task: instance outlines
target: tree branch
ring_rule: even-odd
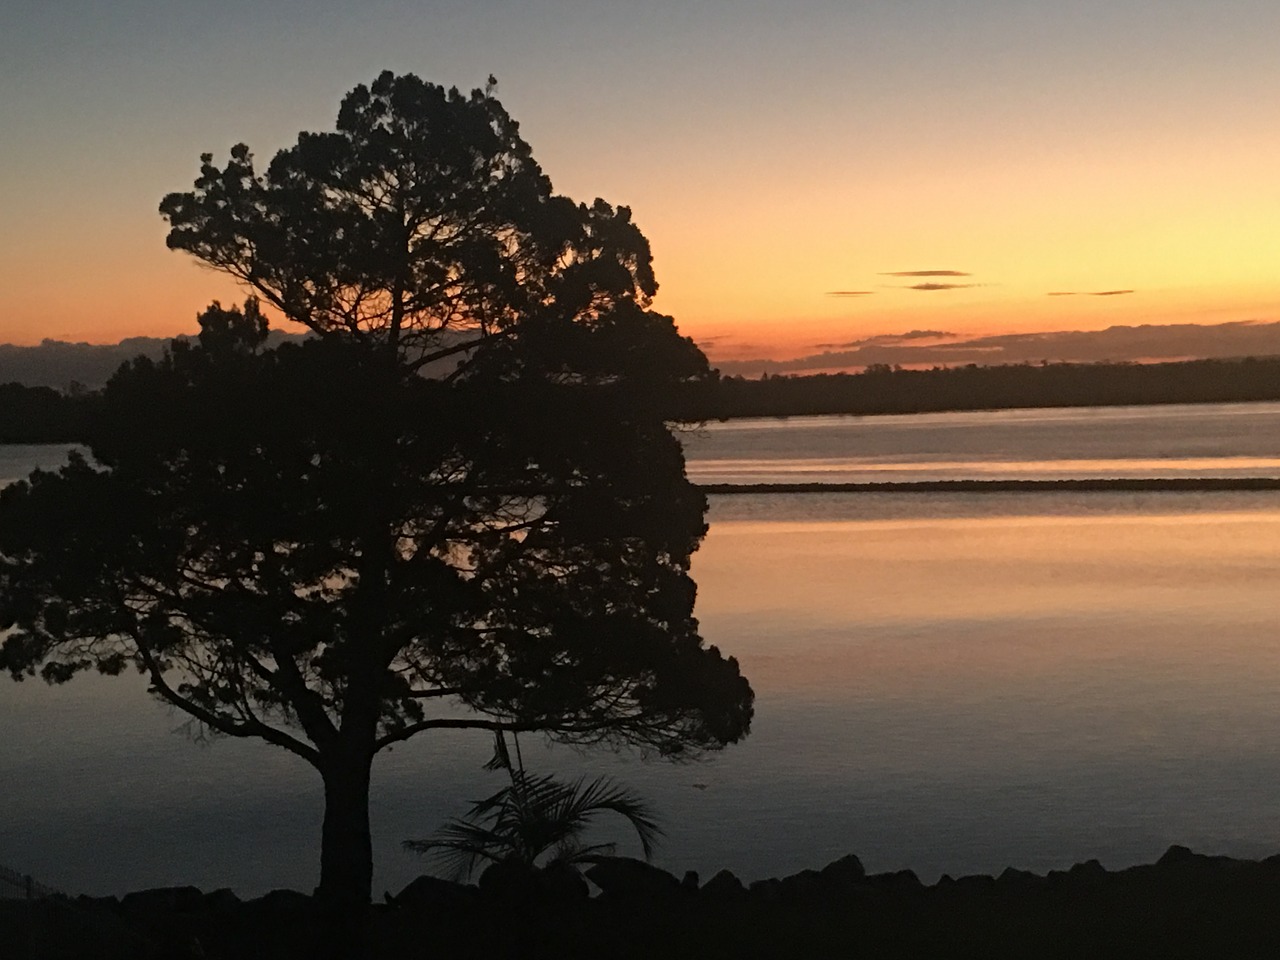
[[[284,732],[268,725],[260,720],[235,722],[213,711],[200,706],[177,692],[166,680],[153,654],[139,636],[135,628],[130,633],[147,670],[154,688],[163,699],[210,727],[227,735],[241,738],[256,736],[287,750],[318,767],[320,757],[318,751]]]

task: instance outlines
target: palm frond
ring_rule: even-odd
[[[467,879],[481,862],[518,861],[534,867],[540,859],[570,864],[592,862],[613,854],[614,843],[583,844],[582,835],[601,813],[614,813],[626,819],[637,833],[646,859],[651,859],[655,845],[664,834],[649,803],[606,776],[566,783],[551,775],[532,776],[521,769],[507,766],[512,783],[485,799],[474,801],[465,817],[452,819],[426,840],[406,840],[404,848],[429,857],[457,879]],[[495,747],[495,761],[506,748]]]

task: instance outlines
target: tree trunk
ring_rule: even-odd
[[[369,819],[369,793],[372,753],[366,750],[354,750],[345,744],[337,747],[333,755],[323,756],[321,770],[325,791],[325,810],[322,831],[320,884],[315,894],[330,907],[342,911],[363,909],[371,901],[372,853]]]

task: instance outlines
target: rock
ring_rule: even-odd
[[[578,869],[570,865],[562,863],[553,863],[542,870],[539,877],[541,893],[547,899],[558,904],[570,904],[587,900],[590,896],[590,887]]]
[[[994,891],[996,883],[995,879],[988,875],[977,874],[963,876],[955,880],[953,889],[969,894],[985,894]]]
[[[1031,872],[1011,867],[1007,867],[997,878],[997,882],[1004,885],[1019,886],[1025,888],[1041,886],[1046,883],[1046,879]]]
[[[1193,862],[1199,859],[1206,859],[1196,854],[1185,846],[1175,844],[1170,846],[1157,862],[1155,866],[1166,867]]]
[[[593,864],[586,872],[586,876],[606,897],[624,900],[659,900],[672,897],[680,892],[680,883],[673,875],[642,861],[631,858],[610,857]]]
[[[404,908],[424,908],[449,907],[473,899],[476,893],[475,888],[424,874],[412,881],[394,896],[388,895],[384,898],[389,905]]]
[[[894,872],[889,872],[867,876],[867,882],[881,889],[897,893],[903,893],[924,890],[923,885],[914,871],[908,869]],[[984,879],[990,881],[989,877]]]
[[[750,883],[748,890],[749,896],[770,902],[779,898],[781,889],[781,881],[775,878],[767,878]]]
[[[1067,877],[1073,882],[1080,882],[1084,881],[1095,882],[1106,878],[1109,874],[1098,859],[1092,859],[1073,865],[1067,872]]]
[[[682,889],[688,890],[692,892],[697,892],[699,885],[699,874],[695,871],[686,871],[680,885]]]
[[[747,891],[741,880],[728,870],[721,870],[699,889],[699,896],[704,899],[726,901],[739,899],[746,896]]]
[[[479,880],[479,891],[486,897],[506,901],[522,901],[540,898],[542,884],[536,868],[518,861],[503,861],[490,864],[481,874]]]
[[[828,886],[825,882],[823,876],[817,871],[808,869],[783,878],[779,882],[778,894],[785,900],[792,902],[812,902],[824,898],[828,892]]]
[[[92,957],[96,960],[138,960],[142,958],[182,955],[161,949],[150,933],[143,934],[112,909],[56,898],[14,904],[20,908],[21,918],[0,917],[0,927],[4,932],[0,945],[7,948],[1,952],[7,958],[9,945],[19,944],[17,956],[37,960],[67,960],[71,958]]]
[[[121,901],[121,908],[127,913],[143,913],[151,915],[162,913],[189,912],[200,909],[203,904],[204,895],[198,888],[191,886],[146,889],[126,894]]]
[[[1227,868],[1240,865],[1246,861],[1238,861],[1230,857],[1199,854],[1182,845],[1172,845],[1168,849],[1155,864],[1156,869],[1166,870],[1170,869],[1181,870],[1192,868]]]
[[[235,908],[241,903],[240,899],[230,888],[220,888],[203,896],[203,908],[211,911],[223,911]]]
[[[866,877],[866,872],[864,866],[858,857],[853,854],[849,854],[821,868],[820,875],[828,882],[844,884],[861,883]]]
[[[287,915],[306,914],[316,909],[316,902],[312,897],[297,891],[286,889],[277,889],[269,892],[261,897],[248,901],[245,905],[258,912]]]

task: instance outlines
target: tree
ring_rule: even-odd
[[[386,71],[370,87],[358,86],[342,101],[335,133],[301,133],[295,146],[281,151],[261,175],[246,144],[238,144],[221,170],[206,153],[193,191],[167,195],[160,210],[171,226],[167,243],[244,282],[289,319],[320,334],[389,343],[417,366],[469,353],[480,343],[516,333],[572,336],[573,325],[593,330],[617,311],[635,325],[656,291],[649,247],[626,207],[615,208],[599,199],[589,206],[555,194],[513,121],[494,95],[494,82],[468,95]],[[645,346],[683,353],[683,366],[697,362],[691,342],[668,335]]]
[[[159,363],[138,359],[120,370],[105,389],[91,454],[0,493],[0,625],[16,627],[2,646],[8,672],[62,683],[85,669],[144,672],[154,694],[219,734],[261,738],[299,755],[318,769],[326,791],[319,893],[340,905],[368,902],[372,868],[367,789],[374,754],[419,732],[448,728],[541,732],[560,741],[630,745],[674,757],[732,744],[749,731],[753,696],[735,661],[703,643],[697,631],[688,561],[704,532],[705,497],[684,477],[682,451],[661,420],[663,390],[706,371],[705,358],[647,305],[654,288],[647,247],[624,210],[556,198],[490,90],[467,96],[387,73],[343,101],[337,134],[304,134],[258,178],[242,146],[222,172],[206,159],[194,192],[165,198],[171,243],[240,278],[317,338],[264,350],[266,319],[252,297],[243,309],[209,308],[197,344],[177,342]],[[449,359],[454,369],[421,377],[423,367]]]

